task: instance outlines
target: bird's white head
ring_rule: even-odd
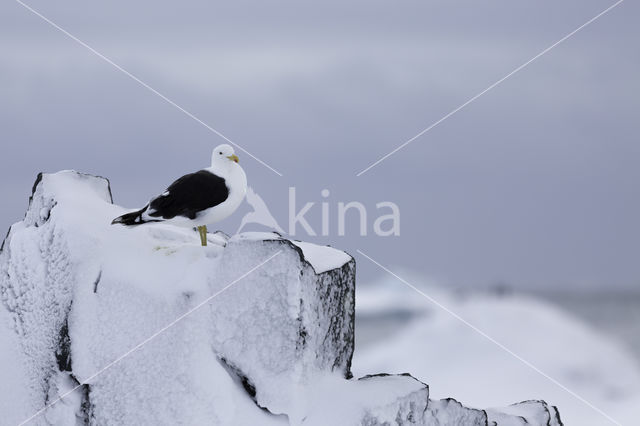
[[[218,146],[213,150],[211,163],[212,167],[219,166],[225,166],[231,163],[238,163],[239,159],[235,154],[233,147],[227,144],[223,144]]]

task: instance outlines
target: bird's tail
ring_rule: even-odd
[[[147,222],[142,218],[142,214],[146,211],[148,207],[144,207],[143,209],[129,213],[125,214],[114,219],[111,224],[122,224],[128,226],[133,226],[142,224]]]

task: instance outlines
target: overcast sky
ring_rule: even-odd
[[[637,289],[640,285],[640,139],[640,52],[637,2],[626,1],[359,178],[359,172],[611,5],[612,1],[370,1],[170,2],[37,1],[26,3],[282,173],[280,177],[242,152],[238,153],[251,185],[262,197],[285,229],[288,221],[288,187],[296,186],[299,209],[304,202],[317,202],[306,218],[320,232],[320,201],[330,202],[330,237],[308,237],[298,228],[297,238],[343,248],[357,257],[359,276],[364,282],[382,272],[355,252],[357,248],[394,270],[411,270],[450,286],[485,286],[500,282],[527,288],[588,289]],[[21,219],[37,172],[73,169],[110,177],[116,203],[132,208],[142,205],[179,176],[208,165],[212,147],[225,141],[12,0],[0,3],[0,123],[2,133],[0,225],[6,227]],[[370,231],[378,214],[375,203],[393,200],[401,210],[400,237],[359,236],[357,216],[349,217],[346,237],[337,236],[337,201],[359,201],[368,207]],[[247,205],[219,227],[233,234]],[[332,193],[325,201],[319,194],[325,187]]]

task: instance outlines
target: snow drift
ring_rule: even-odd
[[[415,376],[428,381],[432,389],[431,398],[453,395],[466,405],[479,407],[500,406],[515,400],[544,397],[561,407],[563,420],[567,425],[600,426],[608,423],[637,424],[637,409],[640,405],[640,369],[632,353],[624,347],[624,342],[615,341],[610,334],[601,332],[550,302],[524,294],[448,289],[409,271],[400,271],[402,276],[444,306],[481,330],[606,414],[601,413],[471,329],[449,313],[424,299],[415,297],[415,292],[394,279],[383,277],[379,281],[357,287],[356,328],[358,332],[352,370],[354,375],[362,375],[372,371],[409,371]]]
[[[113,204],[108,180],[71,171],[38,175],[24,220],[11,226],[0,252],[0,295],[2,302],[0,341],[5,342],[2,399],[11,403],[3,409],[2,423],[128,425],[214,424],[219,425],[321,424],[350,425],[414,424],[429,425],[478,425],[561,424],[557,410],[541,401],[530,401],[499,410],[479,410],[464,407],[453,399],[430,401],[428,386],[409,375],[376,374],[352,379],[351,364],[354,348],[355,262],[348,254],[332,248],[290,241],[272,233],[246,233],[229,238],[221,234],[209,235],[211,245],[201,248],[197,232],[160,224],[131,228],[110,225],[111,220],[126,210]]]

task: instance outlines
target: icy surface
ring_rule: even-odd
[[[202,248],[196,231],[157,224],[129,228],[111,225],[111,220],[126,210],[112,204],[107,180],[67,171],[38,177],[25,219],[13,225],[0,254],[0,342],[2,346],[2,390],[0,407],[9,412],[1,421],[22,422],[49,404],[53,404],[31,419],[32,424],[95,425],[268,425],[289,424],[324,425],[447,424],[445,420],[479,412],[462,406],[429,400],[429,387],[409,375],[374,374],[356,379],[351,376],[351,362],[354,349],[355,263],[349,255],[329,247],[289,241],[274,233],[249,233],[228,237],[221,233],[208,235],[210,245]],[[546,411],[533,403],[490,412],[500,425],[508,425],[523,412],[537,423]]]

